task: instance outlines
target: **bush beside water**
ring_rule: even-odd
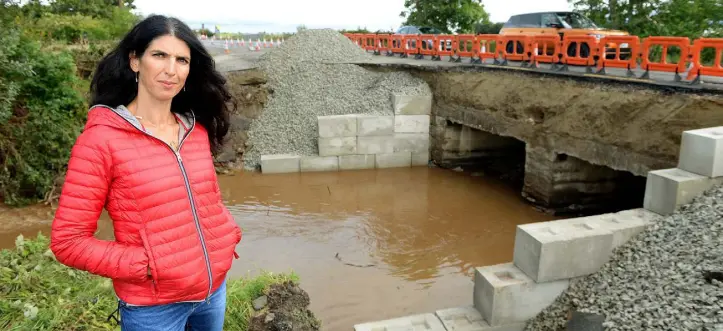
[[[117,302],[110,280],[82,271],[70,268],[56,261],[49,247],[49,238],[40,234],[35,239],[17,238],[15,249],[0,250],[0,330],[121,330],[118,326],[107,321],[108,316],[116,310]],[[252,301],[265,294],[271,285],[283,283],[287,281],[298,282],[298,276],[292,272],[288,274],[277,274],[268,272],[256,277],[231,279],[227,284],[227,309],[224,330],[235,331],[247,331],[253,310]]]

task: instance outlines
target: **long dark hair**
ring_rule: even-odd
[[[226,78],[215,69],[215,62],[191,29],[183,22],[175,18],[158,15],[152,15],[139,22],[120,42],[117,46],[100,61],[94,74],[90,88],[92,105],[102,104],[114,107],[121,105],[128,105],[137,95],[137,86],[135,73],[131,70],[129,54],[133,51],[140,58],[154,39],[165,35],[172,35],[184,41],[188,46],[191,52],[190,70],[185,85],[186,90],[173,97],[171,111],[175,113],[189,115],[192,109],[198,123],[207,130],[212,152],[214,155],[218,152],[229,129],[229,103],[233,108],[237,107],[226,86]]]

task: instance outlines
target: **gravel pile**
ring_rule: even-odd
[[[247,169],[257,169],[261,154],[279,154],[318,155],[318,138],[317,116],[353,114],[368,114],[393,115],[391,93],[418,94],[431,94],[429,87],[423,80],[416,78],[405,72],[382,73],[369,71],[359,66],[350,64],[331,64],[327,62],[361,61],[373,57],[336,31],[322,28],[322,30],[305,30],[290,38],[281,46],[263,55],[259,61],[259,66],[268,76],[269,84],[273,91],[261,116],[252,122],[249,134],[249,147],[244,154],[244,164]]]
[[[616,250],[612,259],[598,273],[573,281],[567,291],[560,296],[555,303],[532,320],[527,327],[526,331],[565,330],[567,313],[573,309],[606,316],[605,331],[673,330],[677,331],[696,330],[723,331],[723,283],[713,280],[709,283],[706,279],[706,271],[723,271],[723,185],[710,190],[672,215],[661,219],[633,240]]]

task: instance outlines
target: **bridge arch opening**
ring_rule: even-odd
[[[517,189],[522,197],[538,208],[557,215],[589,215],[642,207],[646,178],[626,171],[618,171],[605,166],[592,164],[586,161],[570,155],[553,151],[546,147],[529,144],[515,138],[498,135],[438,117],[432,125],[432,158],[439,167],[483,175],[502,180]]]

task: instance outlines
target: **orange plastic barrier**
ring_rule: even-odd
[[[504,44],[500,35],[492,34],[481,34],[476,36],[475,47],[477,51],[478,61],[476,62],[480,63],[487,59],[493,59],[497,64],[497,59],[499,52],[505,48]]]
[[[686,60],[688,59],[690,50],[690,40],[686,37],[647,37],[642,44],[642,59],[641,68],[647,71],[640,77],[645,79],[649,78],[649,70],[657,71],[670,72],[675,72],[675,81],[681,81],[680,73],[684,72],[686,68]],[[668,48],[673,46],[676,46],[680,48],[680,59],[677,64],[673,63],[666,63]],[[658,45],[662,46],[662,51],[661,62],[650,62],[650,56],[651,46]]]
[[[476,36],[469,34],[465,34],[461,35],[458,35],[456,42],[453,46],[454,54],[455,52],[456,57],[453,61],[457,62],[461,62],[461,58],[470,58],[471,63],[476,62],[475,58],[479,52],[479,43],[477,43]]]
[[[562,41],[558,35],[539,35],[531,38],[529,48],[531,51],[531,56],[530,61],[534,67],[538,67],[539,62],[556,64],[556,63],[560,62],[560,52],[562,45]]]
[[[567,70],[567,65],[573,65],[588,66],[588,72],[592,72],[591,66],[595,64],[595,57],[599,55],[599,44],[595,36],[585,35],[568,35],[563,38],[562,47],[560,51],[562,55],[563,70]],[[574,49],[574,54],[570,54],[572,49]]]
[[[363,41],[362,46],[365,50],[370,51],[375,51],[377,46],[376,45],[376,35],[374,34],[364,34],[362,35]]]
[[[601,57],[597,67],[600,74],[604,74],[606,67],[624,68],[628,69],[627,75],[630,77],[634,76],[632,69],[637,67],[637,62],[640,52],[640,39],[636,36],[604,36],[599,42],[599,46],[601,49]],[[607,46],[611,44],[615,44],[615,57],[611,59],[607,59]],[[625,48],[629,49],[626,59],[623,60],[622,45],[628,44]]]
[[[405,55],[405,40],[404,35],[394,34],[390,36],[391,54],[392,55],[396,53],[398,53],[402,55]]]
[[[517,61],[524,61],[530,58],[530,51],[529,46],[531,37],[526,35],[503,35],[498,38],[496,53],[502,54],[503,64],[504,66],[508,60]]]
[[[430,56],[434,57],[438,54],[435,48],[437,36],[432,34],[420,34],[418,40],[419,40],[418,44],[420,59],[426,56]]]
[[[376,49],[375,50],[375,54],[379,55],[383,52],[385,52],[388,56],[391,52],[392,46],[392,40],[391,35],[387,34],[377,34],[375,40]]]
[[[440,61],[442,56],[449,56],[451,61],[456,47],[457,41],[457,36],[453,35],[437,35],[435,45],[436,55],[434,60]]]
[[[692,57],[691,61],[693,65],[687,77],[688,80],[695,78],[694,84],[695,83],[699,82],[701,75],[714,76],[723,77],[723,68],[721,64],[723,48],[723,38],[701,38],[694,41],[693,45],[690,50]],[[715,62],[710,66],[703,66],[701,55],[702,51],[707,48],[711,48],[715,50]]]
[[[407,57],[410,55],[415,55],[416,59],[420,57],[421,44],[421,40],[420,35],[405,35],[404,37],[405,53],[403,57]]]

